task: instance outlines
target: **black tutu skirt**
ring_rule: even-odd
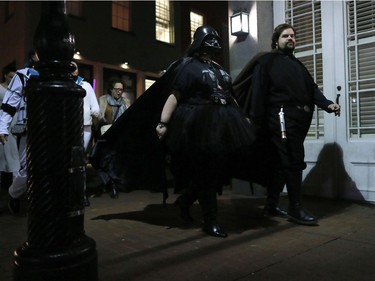
[[[169,126],[166,141],[168,151],[171,156],[171,163],[170,167],[172,172],[179,179],[186,183],[190,180],[197,183],[198,182],[206,186],[221,186],[228,183],[230,176],[230,167],[232,162],[235,161],[242,152],[247,151],[255,139],[255,133],[253,128],[239,108],[234,105],[206,104],[182,104],[177,107]]]

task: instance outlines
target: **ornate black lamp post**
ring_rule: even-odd
[[[82,143],[83,129],[83,98],[85,94],[84,90],[75,84],[70,75],[72,68],[71,62],[75,49],[75,42],[67,24],[64,1],[42,1],[42,16],[34,38],[34,44],[40,59],[36,69],[41,73],[38,77],[30,79],[26,88],[28,111],[27,159],[28,171],[28,189],[27,193],[28,207],[28,226],[27,241],[15,251],[14,262],[14,280],[34,281],[45,280],[63,281],[97,280],[97,254],[94,240],[85,235],[84,228],[84,208],[82,203],[85,173]]]

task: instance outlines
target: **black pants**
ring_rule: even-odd
[[[205,187],[200,187],[196,185],[194,187],[190,187],[186,188],[181,196],[184,203],[190,206],[198,199],[202,212],[203,219],[205,223],[215,223],[217,216],[217,188]]]

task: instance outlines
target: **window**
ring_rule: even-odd
[[[191,11],[190,14],[190,25],[191,37],[191,41],[193,41],[193,39],[195,31],[198,27],[203,25],[203,16],[197,13]]]
[[[73,0],[69,0],[71,1],[66,1],[66,4],[67,14],[78,17],[83,17],[83,10],[82,3],[81,1]]]
[[[131,2],[129,1],[112,1],[112,27],[118,29],[125,31],[130,31],[130,8]]]
[[[156,81],[155,79],[151,78],[146,78],[145,81],[145,90],[146,90],[153,85]]]
[[[375,2],[371,1],[347,1],[346,5],[347,23],[347,58],[348,84],[349,124],[349,136],[353,138],[362,138],[371,136],[375,136],[375,58],[374,54],[375,44]]]
[[[156,40],[172,44],[174,43],[174,30],[172,2],[168,0],[156,0],[155,3],[156,26]]]
[[[286,6],[286,22],[292,24],[295,28],[297,33],[296,37],[297,45],[296,43],[295,55],[306,67],[321,90],[323,91],[323,73],[322,50],[322,34],[321,11],[320,1],[311,0],[299,1],[289,0],[285,2]],[[317,139],[324,136],[324,111],[316,107],[313,118],[307,138],[313,139]]]

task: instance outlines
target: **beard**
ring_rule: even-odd
[[[292,54],[294,52],[295,48],[295,44],[292,42],[288,42],[288,44],[287,42],[283,48],[279,48],[279,50],[285,54]]]

